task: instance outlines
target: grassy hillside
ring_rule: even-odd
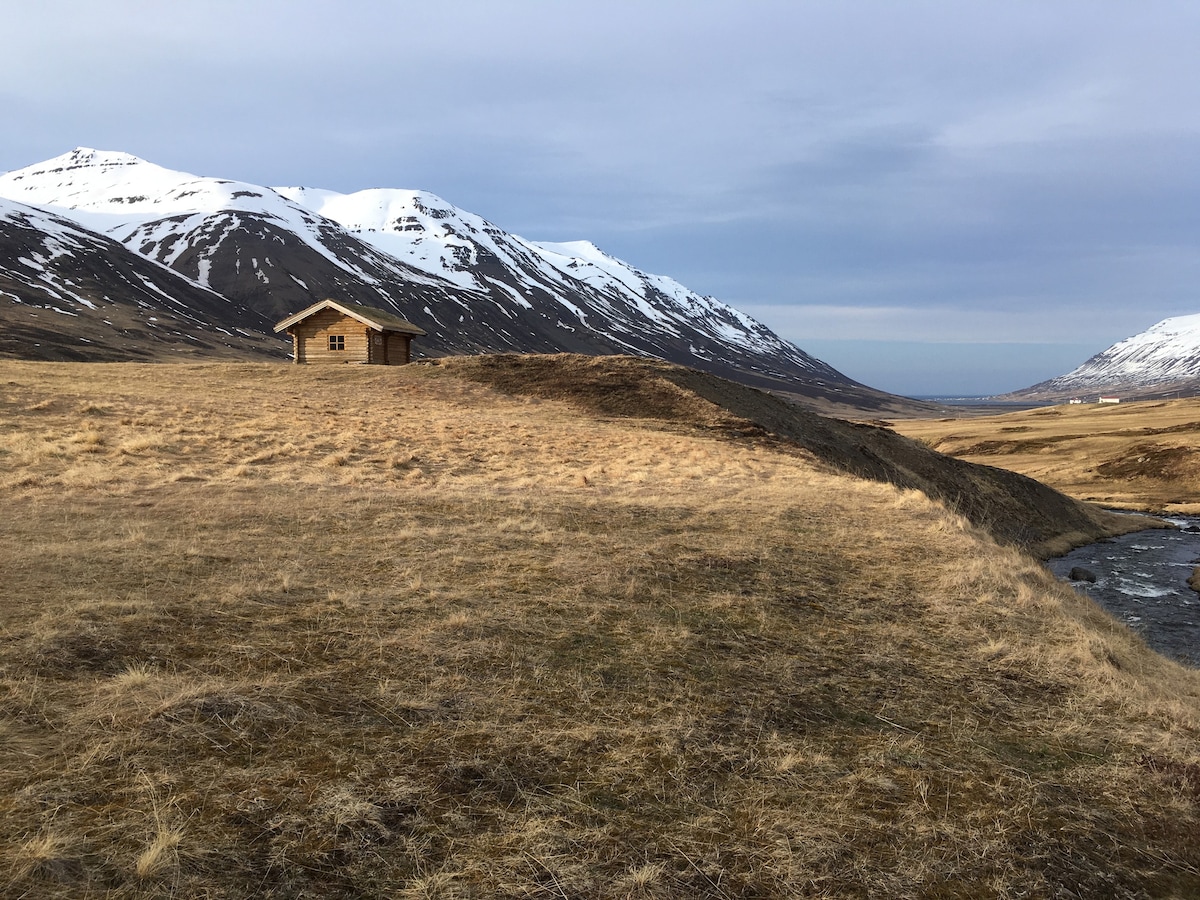
[[[324,369],[268,365],[85,365],[0,362],[0,558],[7,595],[0,614],[0,873],[7,896],[529,897],[1024,896],[1192,896],[1200,891],[1200,675],[1150,653],[1123,627],[1047,575],[1033,559],[913,488],[854,476],[765,428],[667,371],[585,370],[565,359],[557,389],[547,368],[513,375],[510,363]],[[881,472],[907,469],[861,435],[800,417],[790,425],[818,445],[849,433]],[[581,389],[584,374],[627,386]],[[504,392],[478,381],[506,371]]]
[[[459,376],[484,383],[513,394],[566,401],[593,415],[648,419],[714,433],[784,452],[802,451],[821,468],[918,490],[952,508],[999,539],[1045,557],[1105,535],[1146,527],[1071,499],[1025,476],[988,466],[964,464],[881,427],[823,417],[771,395],[685,367],[642,358],[507,354],[446,358],[434,362]]]
[[[1066,405],[978,418],[956,419],[896,420],[896,430],[922,440],[935,449],[969,461],[1004,467],[1037,479],[1075,497],[1117,508],[1200,515],[1200,399],[1189,399],[1104,405],[1092,404]]]

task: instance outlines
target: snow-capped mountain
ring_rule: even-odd
[[[1073,371],[1017,392],[1012,397],[1058,399],[1071,395],[1114,394],[1125,397],[1200,396],[1200,313],[1165,319],[1145,331],[1121,341],[1089,359]]]
[[[425,191],[377,189],[348,194],[301,187],[272,188],[172,171],[124,153],[80,149],[0,176],[0,196],[70,219],[183,276],[196,289],[206,289],[273,321],[327,296],[392,310],[429,332],[416,349],[422,355],[473,352],[540,352],[625,353],[669,359],[752,384],[805,393],[826,393],[836,400],[849,392],[874,393],[778,337],[761,323],[710,297],[702,297],[669,278],[645,273],[585,243],[537,243],[518,237]]]
[[[262,354],[282,356],[276,342],[262,333],[270,322],[261,315],[125,248],[114,240],[83,228],[74,221],[33,207],[0,198],[0,353],[43,359],[129,359],[171,354],[235,355]]]

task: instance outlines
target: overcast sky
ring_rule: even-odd
[[[209,0],[167,3],[156,0],[0,0],[4,62],[0,83],[0,171],[23,167],[80,146],[129,152],[169,168],[269,185],[300,184],[347,192],[370,187],[421,188],[531,240],[590,240],[615,256],[745,310],[858,381],[903,394],[978,394],[1016,389],[1067,371],[1091,355],[1167,317],[1200,312],[1200,4],[1193,0],[789,0],[453,0]]]

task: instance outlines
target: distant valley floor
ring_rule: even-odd
[[[923,441],[931,448],[964,460],[1008,469],[1035,478],[1075,498],[1116,508],[1162,513],[1200,514],[1200,398],[1101,405],[1085,404],[1048,407],[996,415],[927,419],[896,419],[894,430]]]

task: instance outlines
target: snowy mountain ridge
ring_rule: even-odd
[[[320,229],[331,224],[302,206],[292,203],[269,188],[225,179],[199,177],[170,170],[126,153],[80,148],[38,164],[0,175],[0,196],[51,209],[89,228],[131,245],[162,240],[176,233],[193,231],[215,216],[231,217],[237,223],[235,212],[269,219],[297,235],[336,264],[344,265],[319,238]],[[176,239],[171,253],[159,256],[159,261],[171,266],[188,246]]]
[[[221,179],[202,178],[167,169],[126,153],[79,148],[50,160],[0,175],[1,193],[5,197],[31,205],[58,207],[70,211],[70,217],[94,231],[120,233],[121,226],[171,215],[225,211],[268,212],[294,224],[311,224],[305,212],[253,185]]]
[[[753,351],[787,352],[790,347],[758,322],[713,298],[700,296],[668,277],[649,274],[609,255],[588,241],[555,243],[531,241],[505,232],[483,218],[455,207],[436,195],[425,191],[376,188],[348,194],[308,188],[276,187],[276,193],[334,221],[371,246],[433,276],[447,280],[465,289],[487,294],[497,283],[479,270],[481,262],[497,260],[510,271],[524,272],[522,290],[535,290],[547,284],[556,287],[560,302],[582,283],[615,302],[600,304],[614,314],[622,303],[633,302],[641,313],[661,328],[679,337],[683,328],[696,327],[698,319],[707,322],[717,337]],[[587,314],[575,303],[561,302],[566,312],[588,328]],[[529,308],[523,293],[516,293],[514,301]]]
[[[477,215],[463,211],[427,191],[377,188],[346,194],[320,189],[293,187],[266,188],[243,182],[195,176],[166,169],[127,153],[79,148],[56,158],[0,176],[0,195],[56,210],[88,228],[111,236],[136,249],[162,242],[175,233],[201,230],[210,215],[240,212],[277,221],[341,267],[364,274],[335,255],[320,238],[321,227],[333,221],[365,243],[431,277],[430,285],[448,282],[457,288],[485,295],[496,289],[496,282],[476,270],[481,258],[494,257],[513,270],[534,269],[539,281],[547,281],[569,294],[580,281],[606,295],[632,297],[643,315],[677,336],[677,322],[692,324],[698,315],[711,319],[715,335],[755,352],[765,346],[785,353],[788,346],[759,323],[711,297],[701,297],[670,278],[645,273],[601,251],[588,241],[540,244],[506,233]],[[157,254],[159,261],[172,266],[188,245],[175,239],[169,252]],[[563,303],[564,310],[587,328],[586,315],[576,303]],[[195,274],[205,284],[207,273],[202,265]],[[510,295],[517,304],[528,305],[521,294]]]

